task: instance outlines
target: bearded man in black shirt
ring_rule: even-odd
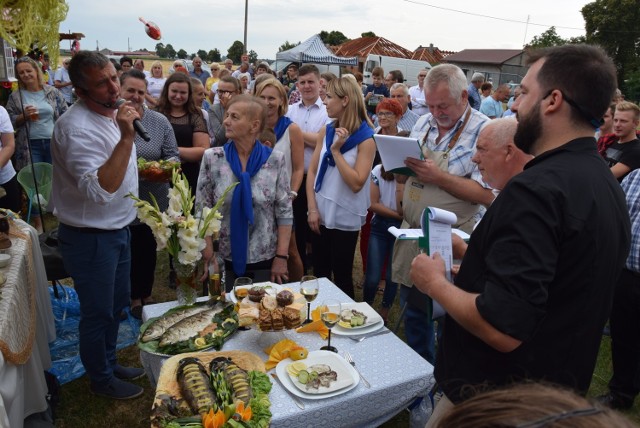
[[[609,105],[616,86],[616,73],[613,63],[600,48],[584,45],[565,46],[531,51],[528,60],[530,68],[522,82],[522,93],[514,105],[519,121],[514,141],[521,150],[535,156],[507,185],[493,203],[473,233],[454,285],[446,280],[441,256],[418,255],[412,263],[411,278],[416,286],[441,304],[447,312],[442,340],[437,353],[435,377],[445,393],[427,426],[433,426],[444,411],[466,399],[467,386],[491,388],[525,380],[544,381],[564,385],[585,394],[589,386],[599,348],[601,333],[611,307],[613,290],[629,250],[630,224],[623,192],[596,149],[594,130]]]

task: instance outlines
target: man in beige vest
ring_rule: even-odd
[[[411,137],[420,139],[424,159],[407,158],[405,164],[416,174],[406,180],[402,202],[404,220],[402,228],[419,228],[422,211],[429,206],[445,209],[456,214],[458,221],[454,226],[470,233],[482,214],[482,205],[488,206],[493,199],[492,191],[484,185],[477,167],[472,161],[478,136],[483,125],[489,119],[469,106],[466,79],[461,69],[451,64],[444,64],[431,68],[424,82],[425,99],[430,112],[419,119],[411,133]],[[417,243],[413,241],[395,241],[393,265],[393,281],[401,284],[400,296],[402,308],[406,305],[405,316],[405,328],[408,344],[429,362],[435,363],[433,323],[427,309],[429,303],[424,295],[417,290],[411,291],[412,283],[409,276],[411,262],[418,253]]]

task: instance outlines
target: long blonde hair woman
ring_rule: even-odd
[[[315,233],[312,237],[314,260],[314,272],[317,277],[334,275],[334,282],[350,297],[354,296],[352,273],[354,253],[359,231],[364,223],[370,202],[369,178],[376,148],[372,138],[373,128],[366,112],[361,91],[352,77],[345,76],[331,81],[327,86],[327,94],[324,101],[328,116],[335,121],[321,130],[307,176],[308,222],[311,229]]]
[[[291,179],[291,200],[295,199],[298,195],[304,174],[304,142],[301,128],[285,116],[288,108],[288,99],[286,89],[277,79],[271,77],[261,82],[256,88],[256,96],[265,101],[267,108],[266,126],[273,129],[276,135],[276,142],[273,149],[274,152],[282,152],[285,156],[286,167]],[[303,274],[303,265],[296,244],[295,233],[292,232],[290,240],[288,266],[290,280],[295,282],[300,280]]]

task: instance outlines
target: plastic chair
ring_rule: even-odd
[[[42,209],[46,208],[50,196],[52,185],[52,165],[48,163],[33,163],[35,164],[25,166],[17,175],[17,179],[25,191],[29,200],[27,219],[27,223],[29,222],[33,206],[38,206],[38,198]],[[36,192],[36,182],[37,184],[37,195]],[[34,171],[35,173],[35,181],[34,178]]]

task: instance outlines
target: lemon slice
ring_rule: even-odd
[[[343,322],[342,320],[338,322],[338,325],[342,327],[347,329],[351,329],[352,327],[350,322],[344,321]]]
[[[306,369],[308,367],[303,363],[298,361],[293,363],[292,363],[287,366],[287,371],[291,376],[296,377],[298,376],[299,372]]]
[[[205,338],[201,337],[195,339],[194,343],[196,347],[202,347],[206,345],[207,344]]]

